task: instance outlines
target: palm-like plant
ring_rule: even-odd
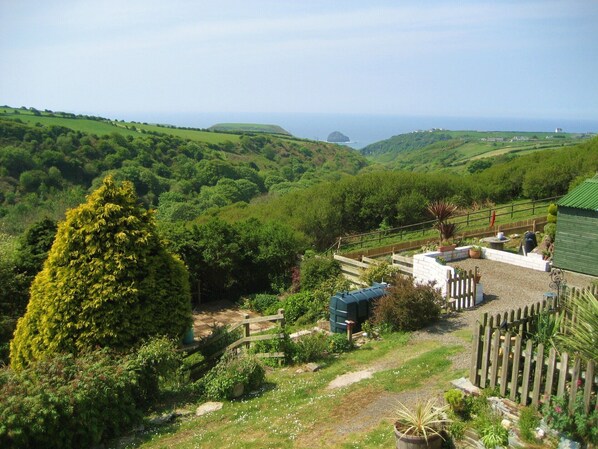
[[[456,229],[456,224],[445,222],[454,216],[458,208],[456,205],[445,201],[437,201],[429,204],[427,208],[428,212],[434,217],[435,222],[434,226],[439,232],[440,236],[440,240],[447,240],[454,236]]]
[[[429,437],[436,435],[440,435],[441,426],[445,423],[450,422],[446,415],[448,405],[437,408],[435,399],[429,399],[426,403],[418,402],[413,410],[404,405],[403,403],[399,402],[395,411],[396,421],[395,425],[400,432],[405,436],[406,435],[423,437],[427,442]]]
[[[568,350],[578,354],[584,359],[588,361],[598,361],[598,300],[595,295],[586,290],[580,297],[574,297],[570,295],[566,297],[564,305],[565,315],[568,317],[575,317],[575,320],[566,320],[565,332],[558,338],[563,346]]]

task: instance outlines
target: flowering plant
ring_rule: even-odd
[[[542,408],[542,413],[547,424],[553,429],[577,440],[582,440],[588,443],[594,444],[598,444],[598,406],[596,402],[596,396],[592,395],[590,402],[590,408],[589,413],[585,413],[583,395],[577,395],[572,413],[568,411],[569,396],[567,392],[564,395],[559,397],[555,396],[550,397],[544,404]],[[582,386],[581,380],[578,380],[578,387]]]

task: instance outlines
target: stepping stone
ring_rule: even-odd
[[[202,416],[206,414],[220,410],[223,406],[223,402],[206,402],[198,407],[196,411],[196,416]]]

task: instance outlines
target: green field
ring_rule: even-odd
[[[98,135],[108,135],[115,132],[125,135],[137,136],[142,135],[143,131],[156,132],[196,141],[217,144],[229,141],[234,143],[239,141],[238,135],[173,127],[162,125],[134,123],[115,120],[101,119],[94,120],[82,117],[72,116],[66,117],[56,112],[52,113],[42,112],[38,116],[31,110],[18,109],[6,107],[0,107],[0,117],[12,119],[18,119],[25,123],[32,124],[39,123],[46,126],[64,126],[75,130]]]
[[[521,155],[540,151],[557,149],[578,144],[583,139],[590,137],[584,134],[540,132],[491,132],[434,130],[435,131],[423,131],[400,135],[372,144],[360,151],[373,162],[388,166],[395,169],[405,169],[417,171],[428,171],[440,169],[446,169],[459,172],[465,171],[470,163],[479,159]]]
[[[220,123],[210,127],[210,130],[216,131],[229,132],[253,132],[258,133],[279,134],[288,136],[292,135],[287,131],[278,125],[264,124],[242,123]]]

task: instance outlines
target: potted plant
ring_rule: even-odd
[[[394,430],[396,438],[396,447],[399,449],[407,449],[420,447],[425,448],[439,449],[442,444],[443,438],[440,433],[444,424],[450,422],[445,413],[449,406],[437,407],[435,399],[429,399],[426,403],[418,402],[413,410],[399,402],[395,412],[396,420],[394,424]]]
[[[434,217],[434,227],[439,231],[440,242],[439,251],[446,251],[454,249],[457,245],[451,245],[450,241],[455,235],[457,231],[457,225],[454,223],[448,223],[447,221],[454,216],[457,210],[457,206],[449,202],[442,201],[438,201],[429,204],[427,208],[428,212]]]
[[[474,245],[469,248],[469,257],[475,259],[479,259],[481,258],[482,250],[481,246]]]

